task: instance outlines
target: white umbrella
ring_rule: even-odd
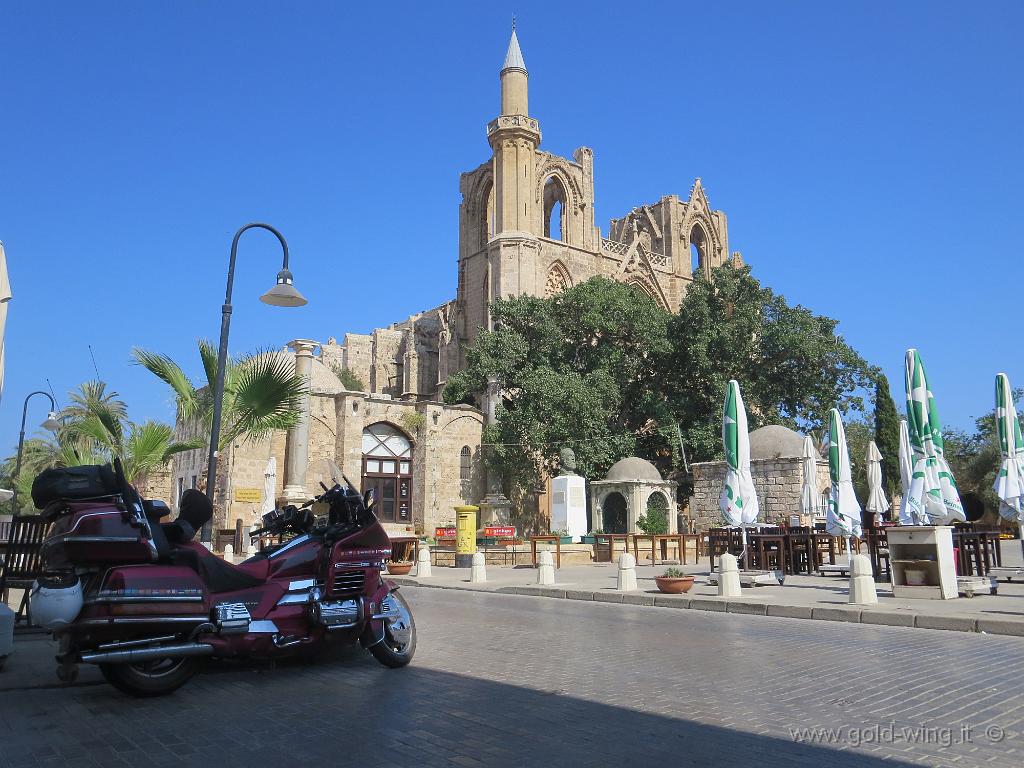
[[[12,297],[8,274],[6,258],[3,243],[0,241],[0,399],[2,396],[5,373],[5,336],[8,305]]]
[[[727,525],[741,527],[743,539],[743,557],[746,551],[746,527],[756,523],[759,513],[759,505],[750,470],[750,448],[746,413],[738,383],[733,379],[728,383],[723,412],[723,442],[727,466],[726,476],[720,498],[720,506]]]
[[[826,524],[827,532],[834,536],[842,536],[845,542],[847,555],[850,555],[849,536],[862,536],[861,509],[853,487],[851,466],[844,428],[840,413],[834,408],[829,411],[828,447],[831,488]]]
[[[271,512],[275,509],[276,499],[276,480],[277,476],[276,463],[276,458],[271,456],[268,460],[264,473],[264,477],[263,498],[260,511],[261,515]]]
[[[816,501],[818,496],[817,487],[817,456],[812,440],[809,436],[804,438],[801,463],[803,479],[801,491],[801,512],[813,522],[816,511]]]
[[[882,489],[882,477],[881,464],[882,456],[874,441],[870,441],[867,450],[867,470],[868,498],[864,508],[869,512],[876,514],[880,523],[889,509],[890,505]]]
[[[902,493],[899,514],[899,524],[904,525],[922,525],[927,524],[927,520],[921,520],[915,516],[914,509],[909,503],[909,499],[913,470],[913,458],[907,421],[901,418],[900,423],[899,454],[899,461]]]

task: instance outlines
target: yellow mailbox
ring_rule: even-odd
[[[455,567],[464,568],[472,567],[472,555],[476,552],[476,521],[479,508],[473,505],[455,506],[456,516],[456,544]]]

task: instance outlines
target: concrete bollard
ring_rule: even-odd
[[[551,585],[555,584],[554,560],[550,551],[544,550],[539,553],[538,560],[537,579],[536,583],[539,585]]]
[[[232,544],[226,544],[224,551],[224,559],[229,562],[233,562],[234,556],[234,549]]]
[[[472,561],[470,583],[481,583],[487,581],[485,561],[484,553],[479,552],[472,554]]]
[[[850,560],[850,568],[849,603],[865,605],[878,603],[877,593],[870,561],[867,555],[853,555]]]
[[[416,567],[416,576],[419,578],[432,577],[432,572],[431,557],[429,547],[422,544],[418,551]]]
[[[737,597],[741,596],[741,588],[739,578],[739,572],[737,560],[735,556],[727,553],[721,555],[719,560],[718,579],[718,595],[724,597]]]
[[[633,591],[638,590],[636,570],[636,561],[634,556],[628,553],[624,553],[619,557],[618,564],[618,570],[617,591]]]

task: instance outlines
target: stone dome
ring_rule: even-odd
[[[663,479],[655,466],[648,461],[638,457],[628,457],[617,461],[610,469],[605,479],[609,481],[644,481],[662,483]]]
[[[310,390],[312,394],[331,395],[346,391],[336,374],[325,364],[317,358],[313,356],[311,368],[311,383]],[[285,361],[290,371],[294,372],[295,356],[291,351],[281,350],[267,353]]]
[[[778,425],[768,425],[755,430],[749,434],[751,460],[786,458],[801,458],[803,453],[804,436],[784,426]],[[816,459],[820,457],[815,447],[814,455]]]

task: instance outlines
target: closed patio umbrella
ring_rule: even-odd
[[[916,519],[926,518],[929,525],[946,525],[966,519],[952,472],[944,456],[944,445],[941,433],[941,424],[920,355],[916,349],[908,349],[905,361],[905,381],[907,397],[908,432],[913,452],[913,470],[908,500]]]
[[[874,441],[870,441],[867,450],[867,470],[868,496],[865,506],[866,511],[876,514],[879,522],[883,522],[886,512],[891,508],[882,488],[882,477],[881,464],[882,456]]]
[[[276,462],[276,458],[272,456],[268,460],[264,473],[264,477],[263,498],[260,510],[261,515],[271,512],[275,509],[276,499],[276,481],[277,477]]]
[[[757,522],[759,506],[750,470],[750,449],[746,414],[738,382],[730,380],[727,387],[723,413],[723,441],[727,470],[720,498],[720,506],[727,525],[742,528],[744,556],[746,551],[746,527]]]
[[[920,525],[927,524],[927,520],[922,520],[915,517],[913,508],[909,504],[909,498],[913,469],[913,456],[906,419],[900,419],[899,461],[901,480],[901,502],[898,516],[900,525]]]
[[[832,535],[844,537],[846,554],[849,555],[849,536],[862,536],[861,509],[853,487],[851,466],[843,423],[839,411],[834,408],[829,411],[828,449],[831,490],[825,529]]]
[[[1002,517],[1016,523],[1024,530],[1024,442],[1009,380],[1005,373],[999,373],[996,378],[996,413],[997,433],[1000,446],[1001,462],[993,488],[1000,499],[999,513]],[[1022,535],[1022,548],[1024,548],[1024,535]]]
[[[809,436],[804,439],[802,450],[801,464],[802,472],[801,503],[801,512],[810,519],[812,526],[816,510],[816,500],[818,496],[817,487],[817,469],[816,454],[812,440]]]
[[[0,400],[2,396],[5,374],[5,342],[6,322],[8,310],[8,305],[12,297],[8,274],[6,258],[3,243],[0,241]]]

